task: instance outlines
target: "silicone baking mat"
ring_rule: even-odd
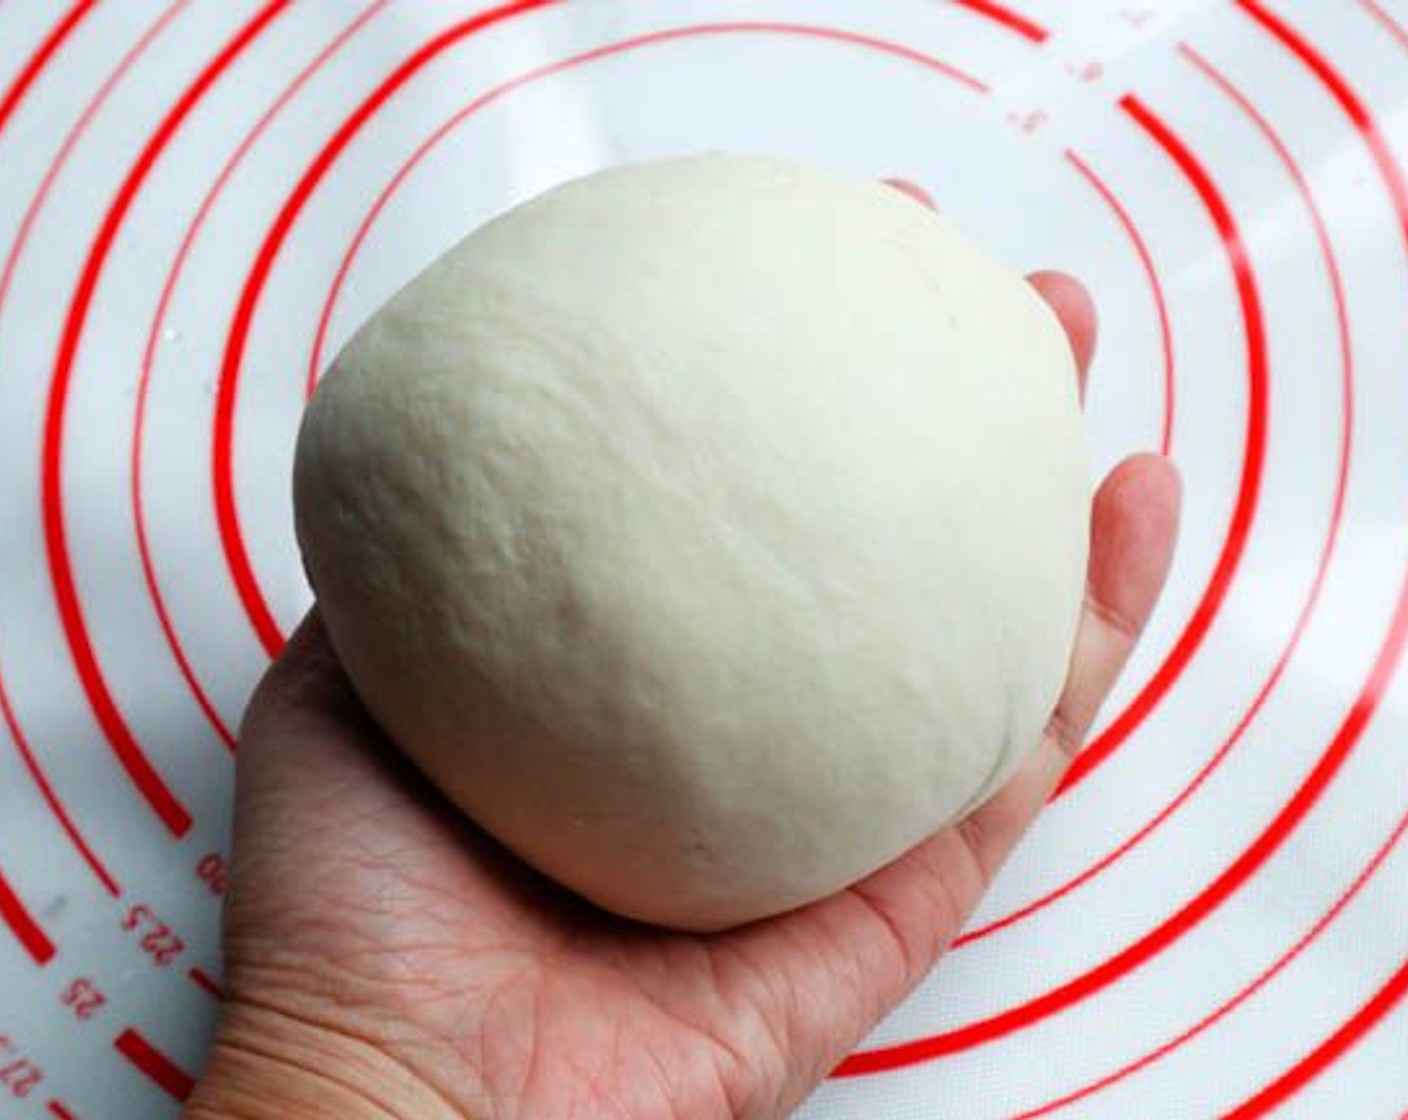
[[[290,523],[288,476],[298,415],[321,366],[363,318],[434,256],[489,216],[557,181],[615,162],[709,149],[758,151],[925,183],[946,215],[1022,266],[1068,268],[1094,290],[1104,325],[1088,403],[1090,436],[1101,466],[1136,448],[1168,448],[1187,476],[1187,522],[1167,597],[1084,757],[947,961],[802,1110],[809,1120],[1285,1116],[1397,1120],[1408,1110],[1408,689],[1401,665],[1408,618],[1408,11],[1404,0],[1010,0],[577,0],[507,3],[0,0],[0,1102],[0,1116],[119,1120],[172,1115],[199,1067],[216,1007],[234,729],[252,684],[308,603]]]

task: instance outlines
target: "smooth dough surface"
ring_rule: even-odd
[[[294,478],[298,536],[327,627],[357,689],[377,720],[457,805],[527,861],[606,909],[691,930],[723,928],[818,899],[883,865],[990,794],[1037,742],[1064,677],[1084,582],[1090,496],[1072,356],[1057,319],[1017,273],[990,259],[929,210],[881,184],[752,157],[706,156],[613,169],[553,190],[481,228],[425,271],[359,330],[317,393],[301,430]]]

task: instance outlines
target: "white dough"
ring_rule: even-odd
[[[847,886],[985,799],[1037,743],[1066,671],[1084,582],[1090,498],[1072,355],[1057,319],[1017,273],[988,258],[930,211],[884,185],[756,158],[708,156],[610,170],[551,191],[478,230],[402,290],[346,347],[309,410],[298,443],[295,492],[299,538],[327,627],[356,688],[378,721],[458,806],[531,864],[611,911],[681,928],[718,929],[794,907]]]

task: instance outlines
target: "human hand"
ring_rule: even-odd
[[[935,964],[1064,772],[1129,654],[1165,578],[1176,530],[1180,485],[1169,462],[1144,454],[1119,464],[1095,494],[1087,596],[1068,679],[1042,743],[1013,780],[978,810],[856,886],[803,909],[723,934],[696,936],[651,929],[604,914],[536,875],[455,812],[382,736],[356,700],[315,614],[309,616],[260,687],[246,715],[238,757],[233,884],[226,911],[227,1000],[208,1069],[189,1106],[189,1120],[259,1117],[434,1120],[597,1120],[781,1120]],[[1031,277],[1065,325],[1083,377],[1095,342],[1094,312],[1080,285],[1056,273]]]

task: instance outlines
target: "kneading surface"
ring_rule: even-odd
[[[839,889],[898,855],[992,791],[1037,742],[1064,676],[1085,575],[1089,494],[1072,359],[1059,323],[1021,277],[987,258],[928,210],[880,185],[752,158],[713,156],[617,169],[557,189],[477,231],[403,290],[356,335],[315,397],[299,440],[295,491],[300,543],[332,638],[360,694],[387,731],[463,809],[531,863],[609,909],[666,924],[713,929],[785,909]]]

